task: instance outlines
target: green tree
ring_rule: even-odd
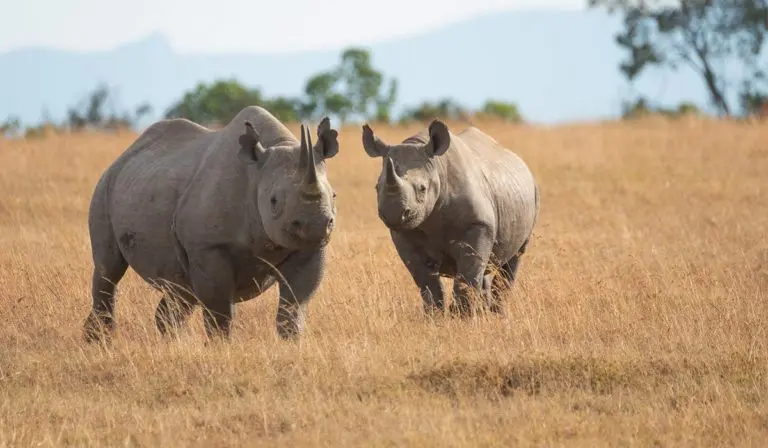
[[[136,108],[134,118],[134,122],[138,122],[146,116],[151,115],[153,108],[148,102],[144,102]]]
[[[417,106],[406,109],[401,116],[401,122],[414,121],[426,122],[436,118],[447,119],[459,119],[468,115],[468,109],[449,98],[445,98],[435,102],[424,101]]]
[[[379,122],[389,123],[392,119],[392,108],[393,108],[397,98],[398,84],[396,79],[391,79],[386,94],[378,96],[375,101],[376,109],[375,120]]]
[[[6,120],[0,123],[0,137],[5,136],[14,137],[21,129],[21,120],[16,116],[8,116]]]
[[[280,120],[286,122],[298,122],[301,118],[301,103],[298,99],[280,96],[264,101],[262,105],[264,107]]]
[[[644,117],[653,113],[652,107],[648,103],[647,97],[640,97],[633,101],[624,101],[622,105],[622,119],[632,119]]]
[[[315,75],[308,80],[305,88],[305,92],[307,99],[303,107],[303,116],[309,118],[317,118],[321,116],[328,115],[338,117],[343,123],[352,111],[353,105],[351,100],[342,94],[335,90],[339,79],[338,73],[332,72],[323,72]]]
[[[115,101],[114,96],[107,85],[102,83],[98,85],[82,100],[75,106],[68,108],[66,115],[65,125],[76,131],[87,128],[98,129],[110,129],[133,128],[139,120],[150,113],[152,109],[148,103],[140,104],[133,113],[125,111],[119,113],[115,109]],[[47,117],[44,121],[51,122]]]
[[[205,83],[198,83],[194,89],[185,93],[181,99],[166,111],[165,118],[185,118],[195,122],[207,125],[215,123],[228,123],[240,111],[247,106],[262,104],[263,100],[261,92],[257,89],[250,89],[242,85],[234,79],[225,79],[215,81],[209,85]]]
[[[677,107],[675,114],[676,116],[691,115],[700,115],[701,113],[700,109],[696,104],[689,102],[681,102]]]
[[[258,88],[248,88],[233,78],[213,81],[211,84],[199,83],[192,89],[184,93],[183,97],[166,110],[165,118],[175,118],[182,117],[201,124],[208,125],[216,123],[225,124],[232,120],[241,110],[248,106],[257,105],[263,107],[268,110],[280,120],[288,122],[298,120],[301,114],[301,104],[297,99],[286,97],[266,98]]]
[[[760,115],[764,105],[768,104],[768,91],[759,91],[751,86],[745,86],[740,94],[739,100],[742,108],[747,115]]]
[[[622,119],[633,119],[640,118],[651,115],[659,115],[672,118],[678,118],[687,115],[700,115],[701,112],[698,106],[693,103],[684,101],[680,103],[677,107],[673,108],[652,105],[650,101],[646,98],[641,96],[633,101],[625,101],[622,106]]]
[[[337,116],[343,124],[349,117],[354,116],[362,120],[374,118],[379,121],[390,121],[392,108],[397,99],[397,80],[390,79],[385,90],[384,75],[373,67],[370,52],[365,49],[352,47],[342,51],[339,65],[327,71],[316,74],[309,79],[305,87],[306,100],[303,109],[306,116],[317,117],[324,115]]]
[[[499,118],[509,122],[518,123],[524,121],[518,107],[515,103],[493,100],[487,100],[480,110],[481,113],[487,115]]]
[[[85,98],[78,102],[78,104],[67,109],[67,123],[70,128],[77,131],[87,127],[94,127],[99,128],[103,126],[106,120],[108,113],[105,109],[107,105],[107,101],[109,97],[109,91],[108,86],[102,83],[96,86]]]
[[[620,12],[624,19],[624,29],[615,36],[616,43],[628,52],[628,58],[620,64],[620,69],[631,82],[647,68],[654,66],[676,70],[681,66],[687,66],[701,78],[709,94],[710,101],[720,114],[731,116],[735,107],[729,99],[733,86],[741,86],[742,108],[749,102],[744,100],[745,92],[752,92],[752,96],[765,88],[765,69],[760,61],[768,23],[768,0],[680,0],[674,1],[588,0],[589,8],[604,7],[610,12]],[[735,79],[730,79],[725,68],[740,63],[745,69],[744,74]]]
[[[363,119],[374,117],[381,119],[388,119],[391,113],[391,108],[396,100],[397,88],[397,83],[396,79],[391,79],[386,92],[381,92],[384,84],[384,75],[373,67],[370,52],[364,48],[347,48],[342,54],[340,64],[337,70],[337,76],[345,85],[345,96],[351,100],[353,112]]]

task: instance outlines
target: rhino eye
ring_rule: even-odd
[[[418,184],[415,189],[416,189],[416,198],[418,202],[423,202],[425,198],[427,189],[426,185],[422,184]]]
[[[271,209],[273,213],[277,213],[277,198],[274,196],[273,195],[270,199]]]

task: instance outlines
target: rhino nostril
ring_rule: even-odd
[[[401,221],[406,221],[411,219],[415,216],[415,212],[409,209],[407,209],[403,211],[401,217]]]
[[[330,218],[327,225],[327,228],[332,228],[334,224],[334,218]]]
[[[297,233],[301,230],[302,226],[301,222],[297,220],[295,220],[291,222],[290,226],[290,230],[295,233]]]

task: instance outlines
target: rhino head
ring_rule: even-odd
[[[327,243],[333,230],[336,212],[335,199],[336,195],[327,178],[325,161],[338,153],[338,132],[330,127],[330,121],[326,116],[317,127],[318,143],[313,146],[309,128],[301,124],[301,140],[299,145],[283,144],[265,148],[260,141],[260,137],[250,122],[245,121],[245,132],[239,138],[241,157],[250,165],[256,165],[249,171],[251,187],[257,190],[250,195],[256,198],[257,211],[265,233],[275,244],[289,249],[300,250],[322,246]]]
[[[405,230],[417,228],[431,213],[440,195],[440,157],[450,148],[450,134],[446,125],[438,120],[433,120],[428,129],[429,140],[425,143],[409,139],[398,145],[389,145],[378,138],[367,124],[363,125],[362,142],[366,153],[371,157],[382,157],[382,169],[376,185],[378,210],[379,218],[392,230]]]

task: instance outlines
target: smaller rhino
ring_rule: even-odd
[[[522,256],[526,249],[539,213],[539,191],[531,171],[521,158],[475,127],[470,127],[454,135],[443,122],[434,119],[426,132],[422,131],[395,145],[389,145],[377,137],[368,124],[363,125],[362,136],[363,147],[370,157],[382,157],[382,169],[376,185],[379,218],[388,227],[397,252],[420,290],[425,312],[444,311],[444,293],[440,280],[441,276],[454,278],[454,303],[448,311],[464,316],[472,314],[467,288],[474,290],[491,312],[505,315],[500,293],[512,287]]]

